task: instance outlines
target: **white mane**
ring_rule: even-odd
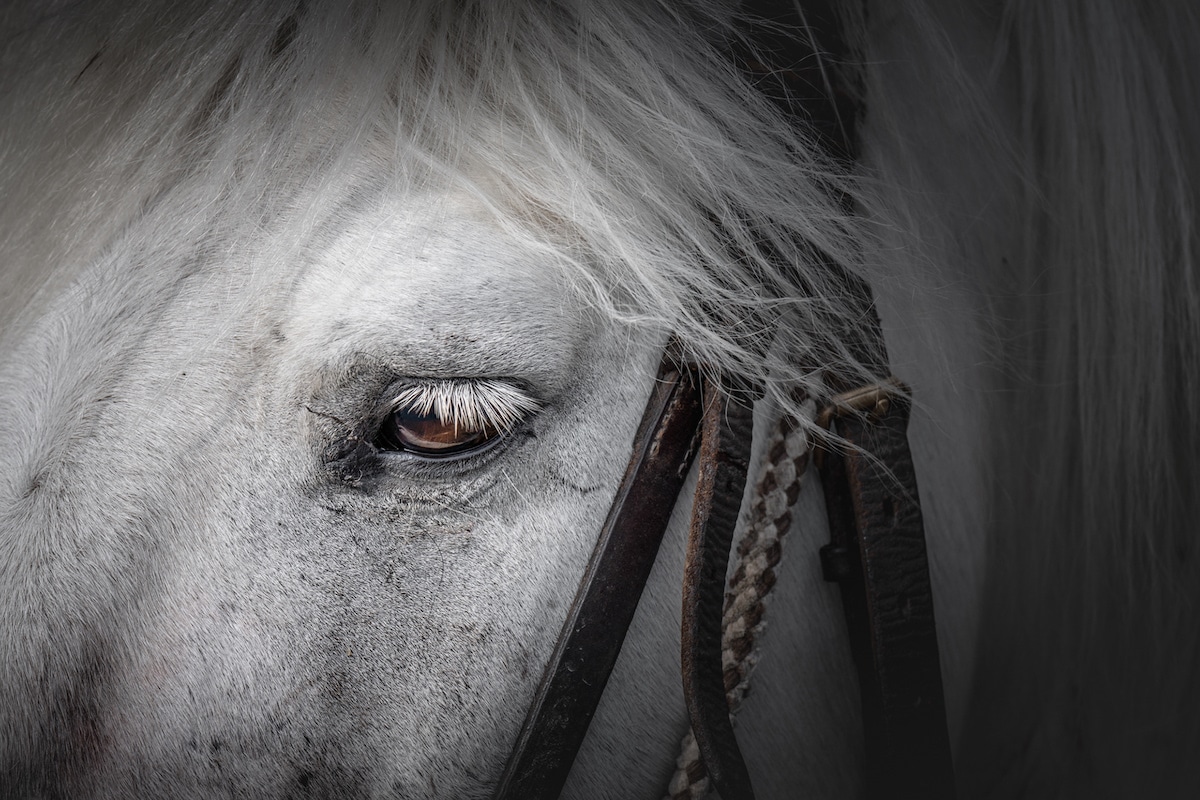
[[[142,205],[186,181],[228,187],[220,205],[193,210],[197,245],[233,249],[263,233],[292,202],[306,205],[305,224],[319,228],[336,210],[328,183],[343,185],[349,202],[383,186],[410,192],[450,190],[471,192],[514,235],[554,254],[569,266],[568,278],[606,314],[677,335],[699,360],[763,383],[789,407],[797,384],[816,389],[816,379],[796,370],[796,363],[855,366],[838,335],[844,298],[813,252],[859,267],[870,234],[829,196],[849,182],[739,75],[723,67],[717,48],[735,34],[731,19],[703,6],[685,16],[645,4],[563,4],[550,14],[523,3],[485,3],[450,13],[444,3],[389,10],[320,5],[297,12],[277,4],[235,4],[173,14],[171,44],[150,48],[141,26],[149,16],[139,6],[114,17],[108,8],[80,25],[81,34],[96,39],[96,55],[71,89],[93,93],[92,81],[119,85],[126,116],[110,118],[125,135],[82,143],[88,168],[112,173],[112,195],[136,185]],[[112,215],[110,192],[100,191],[92,213]],[[663,49],[682,24],[691,41]],[[27,166],[34,171],[53,161],[49,153]]]
[[[969,730],[957,768],[961,783],[978,796],[1185,796],[1200,778],[1185,754],[1200,732],[1186,710],[1200,702],[1200,652],[1195,645],[1200,576],[1193,522],[1200,513],[1196,444],[1200,439],[1200,418],[1188,398],[1200,377],[1200,296],[1197,292],[1198,133],[1196,40],[1200,16],[1180,4],[1064,3],[996,4],[1002,24],[992,50],[972,51],[958,44],[924,3],[905,4],[914,36],[892,57],[923,57],[928,67],[921,75],[937,105],[911,104],[884,91],[886,70],[871,72],[870,115],[901,136],[885,142],[874,164],[881,185],[910,187],[888,209],[942,263],[972,264],[990,314],[1001,392],[990,399],[992,475],[988,593]],[[939,126],[976,139],[995,197],[1012,190],[1022,194],[1023,217],[973,225],[967,214],[986,216],[1004,207],[966,204],[954,237],[929,224],[928,203],[951,207],[977,190],[913,156],[913,131],[938,137]],[[995,116],[999,98],[1012,98],[1020,116],[1016,126]],[[1007,240],[988,234],[989,223],[1007,232]]]
[[[954,167],[908,157],[943,120],[884,91],[888,78],[864,20],[848,15],[866,65],[867,122],[884,135],[859,174],[846,175],[720,55],[739,30],[719,3],[478,3],[285,3],[240,1],[170,5],[151,2],[9,11],[0,45],[0,110],[28,124],[6,127],[0,145],[0,260],[12,291],[0,300],[0,348],[30,326],[80,266],[120,251],[138,266],[128,292],[147,301],[216,260],[257,256],[274,265],[301,260],[368,199],[380,193],[468,195],[526,247],[552,254],[573,290],[598,312],[685,341],[690,357],[764,386],[781,408],[796,406],[796,389],[818,389],[814,365],[866,373],[840,339],[854,318],[823,258],[877,281],[914,282],[923,274],[982,288],[1000,392],[989,401],[993,487],[987,602],[972,708],[958,761],[961,786],[975,796],[1171,793],[1200,781],[1192,761],[1198,741],[1200,559],[1192,529],[1200,514],[1197,389],[1200,384],[1200,289],[1196,265],[1200,122],[1200,17],[1184,4],[1084,2],[998,4],[1004,22],[992,53],[961,52],[935,11],[917,0],[901,4],[916,35],[909,43],[962,135],[974,137],[1000,188],[1024,191],[1025,218],[1012,220],[1004,243],[959,233],[937,211],[953,204]],[[995,117],[1001,100],[1019,109],[1019,125]],[[265,240],[295,242],[293,250],[263,254]]]

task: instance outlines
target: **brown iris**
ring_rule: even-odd
[[[427,413],[421,413],[410,408],[400,408],[392,413],[382,432],[384,441],[397,449],[429,456],[444,456],[472,450],[487,444],[497,435],[497,431],[487,426],[480,428],[470,428],[452,421],[444,420],[431,411]]]

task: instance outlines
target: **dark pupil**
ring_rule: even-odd
[[[388,427],[395,444],[402,449],[419,453],[447,453],[470,449],[486,442],[494,433],[487,429],[468,429],[443,420],[433,414],[421,414],[410,410],[402,409],[393,412]]]

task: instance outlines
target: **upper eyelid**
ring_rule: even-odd
[[[389,414],[405,407],[421,414],[432,413],[444,421],[470,429],[489,427],[501,433],[507,432],[544,406],[543,402],[511,381],[499,379],[453,378],[417,379],[397,392],[389,403]]]

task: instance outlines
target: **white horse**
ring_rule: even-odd
[[[797,411],[795,389],[822,389],[801,363],[857,368],[827,327],[847,309],[810,243],[874,285],[895,373],[912,385],[917,407],[910,431],[926,517],[948,716],[961,797],[1195,797],[1200,789],[1200,576],[1195,545],[1200,317],[1196,264],[1199,18],[1187,4],[1102,0],[972,3],[844,3],[846,33],[861,61],[864,160],[845,175],[732,66],[726,53],[742,22],[715,3],[297,3],[239,2],[33,3],[0,11],[0,788],[3,797],[487,797],[496,784],[618,482],[666,340],[677,336],[690,357],[766,387],[757,409],[756,464],[774,420]],[[863,788],[858,698],[836,589],[821,580],[815,552],[828,536],[813,477],[796,502],[738,734],[760,797],[855,797]],[[678,586],[687,508],[678,508],[625,646],[567,786],[568,797],[662,797],[688,724],[678,684]],[[830,198],[830,186],[851,193],[857,214]]]

